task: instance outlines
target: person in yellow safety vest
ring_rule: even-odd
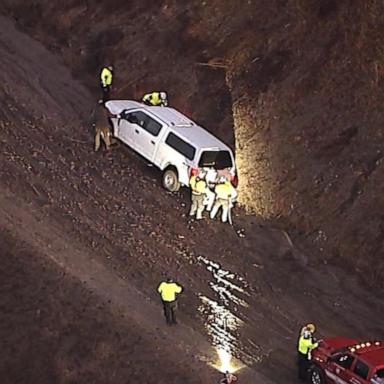
[[[205,174],[201,172],[196,175],[192,175],[189,182],[191,189],[191,206],[189,214],[191,216],[196,216],[196,220],[202,220],[202,214],[205,208],[204,202],[207,186],[205,179],[204,180]]]
[[[221,177],[218,183],[215,187],[216,199],[210,214],[210,218],[214,219],[219,209],[222,208],[222,219],[221,217],[222,222],[227,222],[229,210],[232,206],[235,200],[236,200],[237,194],[236,190],[233,186],[230,181],[228,181],[225,177]]]
[[[110,93],[111,87],[112,89],[113,77],[113,69],[114,69],[112,65],[108,66],[106,66],[102,68],[100,76],[101,85],[103,96],[103,100],[104,102],[109,100]]]
[[[167,92],[151,92],[153,93],[145,94],[142,99],[142,100],[146,105],[155,106],[164,106],[164,107],[168,106]]]
[[[175,282],[170,278],[168,276],[167,280],[160,283],[157,290],[161,297],[163,305],[165,318],[168,325],[177,324],[175,312],[177,308],[177,294],[179,294],[183,291],[183,287]]]
[[[298,376],[299,380],[305,381],[307,378],[307,373],[309,368],[310,354],[312,350],[318,347],[319,343],[314,341],[312,333],[307,329],[305,329],[299,338],[298,343]]]

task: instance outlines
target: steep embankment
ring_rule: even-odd
[[[243,204],[263,217],[276,218],[301,232],[313,247],[317,257],[353,266],[356,271],[363,271],[368,282],[381,285],[384,268],[382,261],[384,238],[384,200],[381,192],[384,186],[383,147],[384,132],[383,95],[383,21],[381,17],[384,7],[382,2],[352,2],[327,0],[329,1],[249,2],[238,5],[213,1],[195,9],[193,36],[203,41],[210,57],[218,57],[225,67],[226,79],[232,97],[240,198]]]
[[[383,265],[377,262],[383,252],[383,176],[382,82],[383,70],[382,3],[378,1],[364,2],[334,1],[251,1],[238,4],[218,1],[194,2],[184,5],[171,1],[156,3],[149,1],[134,2],[128,7],[124,1],[100,2],[96,8],[74,0],[58,7],[53,3],[42,1],[27,9],[23,2],[4,2],[4,12],[13,15],[21,26],[59,54],[77,77],[95,91],[99,68],[104,63],[113,61],[116,65],[116,97],[137,97],[151,89],[167,89],[173,105],[195,118],[229,142],[233,143],[232,114],[233,110],[237,162],[240,178],[240,201],[263,217],[278,218],[290,228],[295,227],[318,252],[319,258],[336,261],[340,259],[366,272],[369,281],[382,282]]]
[[[383,77],[383,21],[381,16],[384,9],[382,2],[356,2],[353,8],[348,2],[328,1],[302,4],[298,2],[297,7],[290,7],[275,19],[277,30],[271,31],[272,25],[260,33],[260,43],[243,43],[234,51],[247,52],[243,57],[232,55],[227,78],[233,98],[236,141],[241,183],[240,189],[243,202],[264,216],[279,217],[304,232],[315,246],[318,257],[350,264],[373,284],[381,284],[384,271],[383,256],[384,235],[383,196],[384,180]]]

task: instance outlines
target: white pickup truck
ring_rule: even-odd
[[[111,118],[114,136],[133,149],[160,169],[163,173],[163,185],[167,190],[175,192],[183,185],[188,186],[191,173],[201,169],[215,171],[220,175],[226,175],[236,187],[237,181],[234,157],[231,149],[217,138],[184,115],[171,107],[147,106],[136,101],[124,100],[110,100],[105,104],[110,113],[115,116]]]

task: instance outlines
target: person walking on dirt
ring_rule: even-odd
[[[224,374],[224,378],[220,380],[219,384],[232,384],[237,383],[237,376],[236,376],[228,371],[227,370]]]
[[[104,102],[109,100],[110,93],[111,87],[112,89],[113,77],[113,71],[114,69],[112,65],[108,66],[106,66],[102,68],[100,76],[101,84],[103,99]]]
[[[167,280],[160,283],[157,290],[161,297],[163,305],[165,318],[168,325],[177,324],[175,312],[177,308],[177,294],[180,294],[183,290],[182,286],[173,281],[172,278],[168,277]]]
[[[101,138],[105,144],[107,150],[109,150],[111,145],[111,132],[109,126],[109,117],[108,112],[102,100],[99,100],[99,103],[96,108],[94,117],[95,137],[95,151],[99,150],[101,143]]]
[[[191,206],[189,216],[196,216],[196,220],[202,220],[202,214],[205,208],[204,202],[206,194],[207,188],[208,188],[205,179],[205,174],[202,172],[200,172],[191,176],[189,182],[191,190]]]
[[[164,107],[168,106],[167,92],[151,92],[153,93],[146,94],[143,96],[142,101],[144,104],[152,106],[164,106]]]
[[[229,215],[229,210],[231,209],[234,202],[237,196],[236,190],[233,186],[230,181],[228,181],[225,177],[221,177],[218,184],[215,186],[216,199],[210,214],[210,218],[214,219],[219,209],[222,208],[222,216],[221,218],[222,222],[227,222]]]
[[[299,380],[305,381],[307,378],[307,374],[309,367],[310,355],[312,350],[318,347],[319,343],[313,340],[311,331],[307,329],[303,330],[302,329],[302,333],[299,338],[298,343],[298,376]]]

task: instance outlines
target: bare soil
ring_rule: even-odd
[[[90,117],[98,96],[96,92],[92,94],[66,69],[57,57],[31,38],[17,31],[10,20],[0,18],[0,143],[0,243],[2,256],[0,285],[2,316],[0,336],[4,346],[1,350],[1,376],[4,383],[209,383],[220,377],[219,372],[210,365],[218,359],[211,344],[215,337],[209,334],[209,311],[202,309],[205,297],[223,305],[242,322],[234,331],[224,327],[235,338],[231,343],[232,353],[247,365],[238,372],[240,383],[296,382],[295,351],[297,332],[302,322],[315,321],[321,335],[342,335],[375,339],[383,334],[378,320],[383,312],[383,303],[379,294],[362,285],[358,276],[310,257],[311,249],[301,247],[284,232],[238,209],[234,215],[235,227],[206,219],[195,224],[186,217],[189,202],[187,190],[173,195],[162,190],[159,182],[160,174],[123,145],[117,145],[113,151],[94,153]],[[169,273],[186,288],[180,300],[179,326],[170,328],[165,325],[156,291],[157,284]],[[232,298],[227,302],[212,288],[217,281],[211,269],[232,272],[225,279],[232,284],[229,289],[241,302]],[[237,230],[244,232],[245,237],[239,237]]]
[[[311,257],[341,266],[361,275],[370,286],[380,286],[383,281],[384,218],[381,213],[384,208],[382,193],[384,179],[383,156],[383,68],[382,59],[384,6],[381,1],[315,0],[223,2],[219,0],[179,2],[172,0],[159,1],[134,1],[128,5],[124,0],[100,1],[96,7],[88,1],[71,0],[63,4],[42,0],[27,4],[21,0],[3,0],[0,11],[15,20],[20,28],[41,42],[67,65],[76,79],[97,95],[100,66],[113,62],[116,66],[114,97],[136,99],[153,89],[166,90],[173,105],[212,131],[236,149],[236,159],[239,172],[239,197],[242,204],[265,219],[272,219],[298,241],[304,241],[311,250]]]

